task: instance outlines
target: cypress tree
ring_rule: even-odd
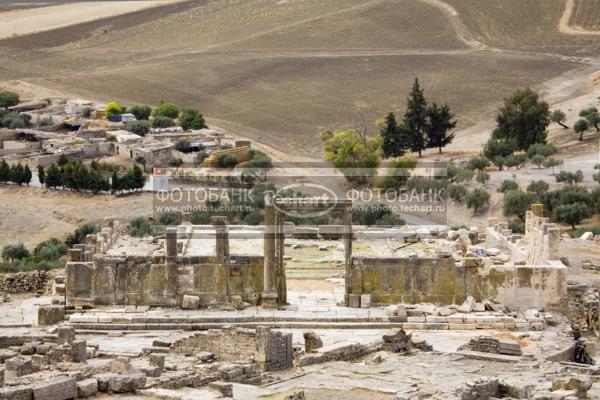
[[[10,168],[6,161],[2,160],[1,162],[0,160],[0,182],[4,183],[5,185],[10,179]]]
[[[32,178],[32,172],[28,165],[25,165],[22,175],[22,183],[25,183],[28,187],[30,183]]]
[[[422,151],[427,148],[427,136],[428,126],[427,103],[424,94],[424,90],[420,87],[418,79],[416,78],[407,100],[407,107],[400,130],[400,135],[406,135],[410,140],[410,149],[414,152],[418,152],[420,158],[422,155]]]
[[[111,180],[111,190],[113,193],[117,193],[121,190],[120,188],[120,184],[118,175],[116,171],[113,171],[112,177]]]
[[[433,148],[438,148],[440,153],[442,153],[442,148],[451,143],[455,136],[455,134],[450,131],[456,127],[456,120],[452,121],[455,115],[451,113],[447,104],[440,107],[435,103],[427,108],[429,123],[427,134],[428,143],[428,147]]]
[[[45,170],[43,166],[42,165],[38,165],[37,169],[38,175],[38,179],[42,187],[44,186],[45,180]]]
[[[60,170],[58,168],[55,164],[51,164],[48,169],[45,176],[45,181],[46,187],[51,188],[55,188],[62,185],[61,176]]]
[[[405,153],[409,146],[405,137],[402,136],[401,131],[396,121],[394,113],[389,112],[385,120],[385,127],[381,133],[384,158],[389,158],[402,156]]]

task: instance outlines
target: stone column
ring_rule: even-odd
[[[83,261],[83,251],[80,249],[78,249],[73,248],[68,250],[67,255],[67,262],[79,262]]]
[[[535,203],[531,205],[531,210],[533,213],[535,215],[541,218],[542,217],[543,217],[544,208],[543,204],[539,203]]]
[[[166,263],[165,264],[165,275],[166,283],[165,298],[172,299],[173,305],[180,304],[181,299],[178,298],[177,267],[177,227],[168,227],[166,231],[165,240]]]
[[[169,227],[166,232],[165,239],[165,245],[167,260],[168,263],[172,262],[176,263],[177,255],[177,227]]]
[[[560,255],[560,229],[555,227],[548,229],[547,235],[548,245],[548,260],[559,260],[561,256]]]
[[[277,275],[276,283],[278,294],[278,300],[279,304],[287,304],[287,293],[285,269],[283,257],[284,257],[284,243],[285,239],[284,226],[284,215],[280,212],[276,212],[275,223],[276,221],[276,236],[275,240],[276,252],[275,250],[276,258],[276,277]]]
[[[216,257],[229,257],[229,244],[227,222],[227,217],[221,217],[217,216],[211,218],[211,224],[215,227],[216,233]]]
[[[345,254],[345,302],[346,306],[349,306],[349,295],[351,291],[351,274],[352,242],[352,207],[351,205],[346,209],[344,210],[343,229],[343,238]]]
[[[264,283],[264,287],[262,295],[262,305],[266,308],[278,308],[277,299],[278,298],[275,283],[275,269],[276,265],[275,256],[275,222],[276,211],[270,195],[265,196],[265,207],[264,211],[265,215],[264,224],[264,275],[263,279]]]

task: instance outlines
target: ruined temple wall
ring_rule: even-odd
[[[476,282],[474,296],[479,299],[489,299],[507,306],[517,308],[552,308],[559,307],[562,299],[566,297],[567,268],[561,262],[555,262],[548,265],[494,265],[479,271],[475,278]]]
[[[183,354],[192,355],[202,352],[208,352],[213,353],[216,359],[224,361],[239,362],[252,361],[258,363],[260,368],[266,371],[291,368],[293,360],[292,334],[272,331],[268,328],[247,329],[230,327],[219,330],[212,330],[195,333],[191,336],[177,340],[171,347],[172,352]]]
[[[449,304],[465,301],[465,278],[466,270],[461,267],[456,267],[454,258],[392,258],[370,257],[352,257],[351,263],[350,294],[371,294],[371,304],[412,303],[427,302],[441,304]]]
[[[178,293],[180,304],[183,295],[191,295],[200,297],[200,306],[229,303],[231,295],[240,295],[244,301],[255,304],[263,290],[264,257],[260,256],[237,256],[233,255],[228,257],[179,257],[177,269]]]
[[[543,266],[521,265],[488,265],[479,258],[465,259],[457,264],[453,258],[392,258],[352,257],[351,294],[371,294],[371,304],[416,303],[424,302],[438,304],[459,304],[465,300],[467,296],[473,296],[478,302],[487,299],[515,308],[544,307],[557,307],[566,294],[567,269],[559,261]]]
[[[141,305],[174,306],[181,304],[183,295],[200,296],[202,306],[229,303],[231,295],[240,295],[246,301],[255,303],[263,289],[263,257],[233,256],[228,258],[210,257],[179,257],[176,265],[168,263],[165,256],[111,256],[100,254],[93,257],[93,262],[68,262],[66,268],[67,283],[66,288],[67,304],[86,303],[100,305]]]

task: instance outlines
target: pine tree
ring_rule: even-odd
[[[400,135],[407,135],[410,140],[410,149],[414,152],[418,152],[420,158],[422,155],[422,151],[427,148],[427,138],[426,138],[428,127],[427,103],[424,94],[424,90],[420,87],[418,79],[416,77],[413,87],[407,101],[407,109],[405,113],[403,121],[400,127]]]
[[[0,182],[4,183],[5,185],[10,179],[10,168],[8,164],[4,159],[0,163]]]
[[[38,175],[38,179],[42,187],[44,187],[43,186],[45,182],[45,170],[43,166],[42,165],[38,165],[37,169]]]
[[[30,183],[32,178],[32,172],[28,165],[25,165],[22,175],[22,183],[25,183],[28,187]]]
[[[48,169],[46,173],[45,180],[46,187],[51,188],[55,188],[59,186],[63,185],[62,182],[61,173],[59,169],[55,164],[51,164]]]
[[[120,184],[118,175],[116,171],[113,171],[113,172],[111,180],[111,190],[114,194],[118,193],[121,189],[120,188]]]
[[[137,164],[134,164],[132,168],[132,177],[133,189],[141,189],[144,187],[145,183],[145,177],[142,170],[141,169]]]
[[[385,125],[381,132],[382,140],[382,146],[384,158],[389,158],[398,157],[404,155],[409,146],[409,145],[403,136],[396,121],[394,113],[389,112],[385,120]]]
[[[442,148],[451,143],[455,136],[455,134],[450,131],[456,127],[457,121],[453,121],[454,115],[451,113],[447,104],[440,107],[435,102],[427,108],[429,123],[427,132],[428,146],[430,148],[438,148],[440,153],[442,153]]]

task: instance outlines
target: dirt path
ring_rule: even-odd
[[[576,35],[600,35],[600,31],[589,31],[581,27],[571,25],[570,21],[576,5],[576,0],[567,0],[564,12],[559,23],[559,28],[560,32],[567,34]]]
[[[450,5],[440,0],[420,0],[423,2],[437,8],[445,14],[452,25],[459,39],[468,46],[473,49],[483,50],[489,48],[488,46],[476,40],[460,18],[459,13]]]
[[[130,1],[108,2],[104,1],[71,3],[47,6],[40,8],[27,8],[2,12],[2,24],[0,24],[0,39],[56,29],[75,24],[106,18],[147,8],[160,6],[177,0],[141,0],[139,1]]]

